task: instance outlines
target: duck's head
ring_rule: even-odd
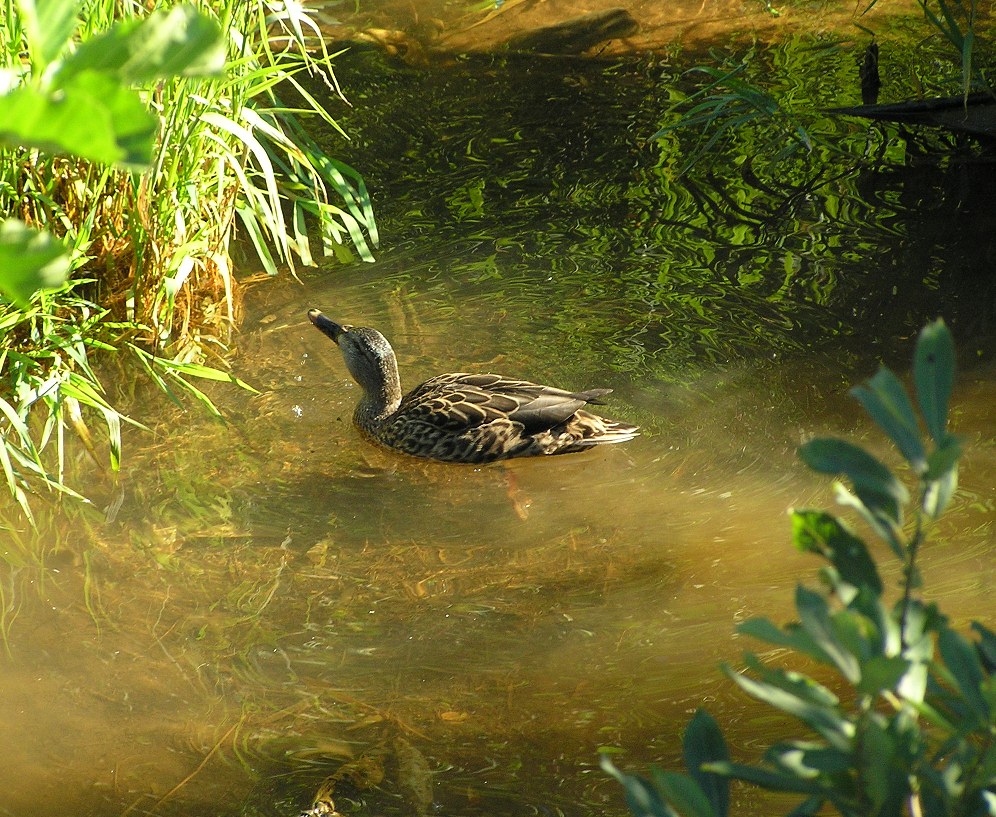
[[[330,319],[317,309],[310,309],[307,314],[312,324],[338,345],[351,375],[370,397],[386,402],[392,402],[400,398],[400,385],[395,354],[387,339],[375,329],[338,324]]]

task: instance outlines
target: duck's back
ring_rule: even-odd
[[[610,421],[581,410],[588,403],[595,403],[611,390],[599,389],[576,393],[492,374],[453,373],[431,378],[405,396],[395,412],[373,428],[364,429],[382,443],[409,454],[446,461],[481,463],[514,457],[566,453],[577,451],[602,443],[626,441],[637,434],[636,427]]]

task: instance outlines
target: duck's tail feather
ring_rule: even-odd
[[[640,434],[639,427],[621,422],[609,421],[604,422],[605,427],[604,431],[591,439],[592,444],[607,444],[627,442]]]

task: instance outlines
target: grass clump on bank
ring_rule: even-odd
[[[322,104],[298,82],[302,74],[323,79],[331,97],[341,96],[319,30],[299,4],[260,0],[213,0],[187,5],[165,2],[154,6],[96,0],[6,0],[0,11],[0,333],[0,462],[6,487],[30,517],[28,494],[40,486],[75,494],[65,480],[66,440],[74,433],[96,460],[119,466],[121,423],[132,422],[109,403],[92,364],[96,353],[129,352],[172,398],[187,392],[215,410],[193,379],[237,380],[225,370],[224,354],[238,317],[239,297],[229,248],[239,224],[256,249],[263,267],[272,276],[281,266],[312,265],[317,254],[369,259],[378,236],[367,191],[358,173],[322,153],[301,127],[302,116],[317,116],[339,129]],[[294,88],[301,107],[289,107],[277,96],[277,89]]]

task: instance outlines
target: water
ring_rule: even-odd
[[[940,312],[954,327],[964,359],[954,403],[957,430],[968,439],[959,496],[924,558],[926,581],[956,622],[991,618],[994,370],[992,337],[993,165],[929,164],[878,172],[797,166],[775,180],[759,155],[680,180],[667,168],[673,160],[645,140],[658,127],[662,88],[680,69],[659,63],[468,62],[442,70],[384,68],[363,55],[341,73],[358,107],[343,118],[355,141],[338,152],[364,171],[374,193],[385,243],[376,264],[338,267],[250,289],[238,368],[259,394],[214,391],[230,419],[228,426],[157,405],[154,435],[131,434],[121,480],[93,476],[91,493],[112,519],[68,513],[43,526],[47,568],[9,568],[0,598],[9,656],[0,666],[4,703],[0,814],[167,814],[294,814],[307,805],[317,783],[349,757],[387,752],[388,781],[367,796],[371,813],[405,813],[391,760],[402,737],[428,760],[439,814],[625,814],[619,788],[597,768],[600,749],[627,764],[676,763],[681,729],[695,708],[707,704],[745,760],[789,728],[733,691],[715,667],[750,648],[732,629],[750,615],[787,619],[795,582],[813,580],[817,564],[790,549],[786,509],[831,504],[830,486],[797,463],[795,448],[815,433],[846,435],[887,451],[845,392],[884,360],[905,371],[918,327]],[[643,426],[637,441],[581,455],[474,468],[417,461],[386,452],[361,439],[348,421],[358,394],[335,349],[304,317],[312,305],[341,321],[378,327],[394,343],[407,387],[444,370],[490,370],[573,388],[613,387],[605,414]],[[12,530],[8,555],[31,536]],[[739,809],[749,814],[754,794],[739,792]]]

